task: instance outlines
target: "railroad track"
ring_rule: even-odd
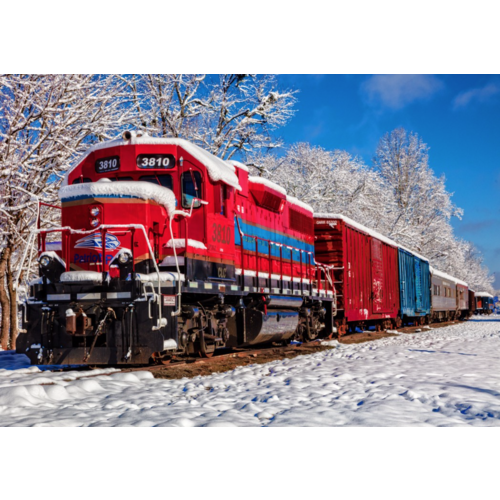
[[[173,379],[186,377],[190,378],[199,375],[203,375],[230,370],[240,366],[265,363],[276,360],[291,358],[301,355],[311,354],[333,348],[332,346],[322,345],[322,339],[318,339],[312,342],[282,346],[276,345],[258,348],[242,348],[227,350],[221,350],[209,358],[192,357],[186,358],[174,358],[165,364],[137,366],[115,366],[123,373],[142,371],[150,371],[155,378],[162,378]],[[394,336],[395,334],[387,332],[373,332],[350,333],[341,338],[340,342],[345,344],[366,342],[380,338]],[[445,327],[461,322],[458,321],[431,324],[427,326],[411,326],[398,329],[399,333],[411,334],[420,331]],[[91,371],[97,367],[87,366],[62,368],[58,371],[85,370]],[[102,375],[89,373],[89,377]]]

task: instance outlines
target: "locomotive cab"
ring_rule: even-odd
[[[69,239],[71,270],[83,270],[108,271],[110,265],[120,248],[129,248],[134,256],[135,272],[152,273],[154,259],[165,272],[181,270],[187,279],[209,279],[234,280],[234,221],[232,215],[233,190],[239,186],[233,167],[214,157],[207,162],[200,161],[200,151],[209,158],[207,153],[182,140],[164,140],[157,143],[153,138],[130,135],[130,143],[104,149],[95,148],[68,176],[68,187],[63,188],[63,196],[74,195],[63,199],[63,226],[77,227],[88,230],[105,225],[123,225],[124,220],[130,225],[143,225],[147,230],[147,235],[153,254],[148,249],[148,245],[135,233],[126,230],[120,234],[110,229],[105,241],[106,262],[100,262],[102,252],[99,237],[74,235]],[[160,199],[169,197],[167,190],[172,193],[166,207]],[[147,187],[144,183],[153,184],[156,188]],[[92,189],[87,184],[95,185]]]

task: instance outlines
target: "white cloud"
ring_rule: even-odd
[[[435,76],[429,75],[374,75],[361,84],[361,90],[370,105],[386,107],[394,110],[400,109],[413,102],[419,100],[428,99],[444,87],[443,82]]]
[[[465,91],[458,94],[453,103],[453,108],[458,109],[463,108],[474,102],[484,103],[490,100],[494,96],[500,93],[500,85],[494,83],[490,83],[480,88],[476,88]]]

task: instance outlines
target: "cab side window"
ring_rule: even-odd
[[[201,189],[202,185],[201,178],[201,174],[196,171],[189,171],[183,173],[181,178],[182,190],[182,207],[185,208],[190,209],[194,198],[202,199],[202,193]],[[201,206],[200,201],[196,200],[193,205],[193,208],[197,208]]]

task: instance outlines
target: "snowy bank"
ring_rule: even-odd
[[[500,415],[498,358],[500,354],[500,319],[493,316],[416,334],[387,338],[361,344],[346,345],[331,341],[335,349],[306,356],[259,365],[241,367],[229,372],[191,379],[171,380],[154,379],[149,372],[113,373],[89,378],[85,372],[49,373],[28,365],[26,357],[9,352],[0,352],[0,420],[4,426],[63,426],[298,426],[465,426],[500,426]]]

